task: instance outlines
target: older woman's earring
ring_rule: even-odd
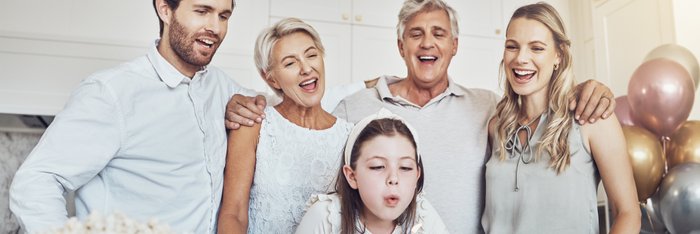
[[[558,66],[560,66],[558,64],[554,64],[554,69],[555,71],[558,70]]]

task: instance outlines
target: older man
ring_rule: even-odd
[[[483,207],[484,197],[484,171],[488,148],[487,139],[487,122],[494,112],[496,104],[499,99],[495,93],[486,90],[465,88],[453,82],[447,73],[452,57],[457,53],[459,32],[455,11],[442,0],[406,0],[400,12],[397,32],[399,51],[406,64],[408,74],[406,78],[390,76],[381,76],[374,88],[363,90],[344,99],[335,109],[334,114],[351,122],[355,122],[372,113],[376,113],[380,108],[385,108],[403,117],[416,128],[421,138],[421,145],[426,175],[425,188],[426,197],[431,201],[450,231],[454,233],[476,233],[483,232],[479,222]],[[615,109],[611,98],[607,98],[598,105],[601,96],[612,97],[611,91],[593,81],[579,86],[583,93],[577,113],[582,116],[581,121],[608,115]],[[243,115],[242,107],[229,104],[230,108]],[[259,116],[244,114],[245,118],[254,119]],[[230,121],[242,116],[230,116]]]

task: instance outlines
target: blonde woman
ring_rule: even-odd
[[[353,125],[328,113],[321,108],[321,99],[324,93],[325,73],[323,57],[324,49],[317,32],[309,25],[298,19],[288,18],[280,21],[262,32],[256,41],[255,60],[261,75],[270,87],[283,99],[281,103],[273,107],[267,107],[264,111],[267,117],[261,124],[229,132],[222,202],[218,220],[218,233],[293,233],[302,217],[306,202],[311,195],[326,192],[330,190],[344,144]]]
[[[489,123],[489,141],[493,150],[486,167],[486,185],[485,210],[482,219],[483,228],[488,233],[598,233],[598,224],[596,190],[600,174],[610,199],[618,209],[611,233],[638,233],[640,228],[640,213],[636,203],[636,191],[631,168],[626,151],[624,136],[615,116],[585,125],[577,124],[567,106],[568,98],[573,95],[574,81],[569,41],[560,18],[555,9],[546,3],[539,3],[524,6],[516,10],[507,28],[504,55],[501,72],[505,75],[505,94],[497,106],[495,115]]]

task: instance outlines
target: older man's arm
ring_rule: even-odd
[[[260,123],[265,117],[263,112],[264,108],[267,104],[267,97],[260,95],[254,97],[238,94],[234,94],[226,105],[226,118],[225,122],[226,128],[234,130],[238,129],[242,126],[252,126],[256,123]],[[379,78],[374,78],[374,79],[358,82],[354,82],[349,84],[330,87],[325,94],[321,102],[322,108],[328,112],[330,112],[337,108],[341,100],[348,96],[357,92],[365,88],[371,88],[375,86]],[[275,102],[270,104],[275,104],[279,102]]]
[[[616,105],[613,93],[607,86],[595,80],[590,79],[579,84],[575,88],[575,94],[574,99],[570,100],[569,107],[570,110],[575,111],[575,117],[579,122],[580,124],[584,124],[588,122],[593,123],[599,119],[606,119],[613,113]]]

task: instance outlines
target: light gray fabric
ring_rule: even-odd
[[[558,176],[555,170],[549,167],[550,156],[544,151],[538,160],[533,160],[525,165],[530,157],[526,149],[522,154],[518,153],[525,147],[516,144],[514,151],[507,151],[507,160],[501,161],[498,157],[497,140],[494,140],[494,151],[486,166],[486,192],[485,209],[482,219],[483,227],[487,233],[589,233],[599,233],[597,209],[596,186],[599,180],[595,164],[591,155],[584,146],[579,125],[574,122],[568,138],[571,155],[571,165]],[[545,129],[546,114],[541,119],[529,142],[533,154],[537,154],[540,139]],[[517,167],[517,191],[514,189],[516,185],[516,165]]]
[[[354,123],[366,116],[376,112],[383,107],[404,118],[416,129],[421,138],[422,155],[425,171],[425,182],[424,191],[451,233],[481,233],[479,221],[483,206],[484,165],[486,161],[487,135],[487,121],[494,112],[497,96],[491,91],[480,89],[467,89],[450,80],[447,90],[430,101],[424,107],[420,107],[390,93],[388,85],[401,79],[389,76],[382,76],[375,88],[361,91],[343,100],[333,114]]]

